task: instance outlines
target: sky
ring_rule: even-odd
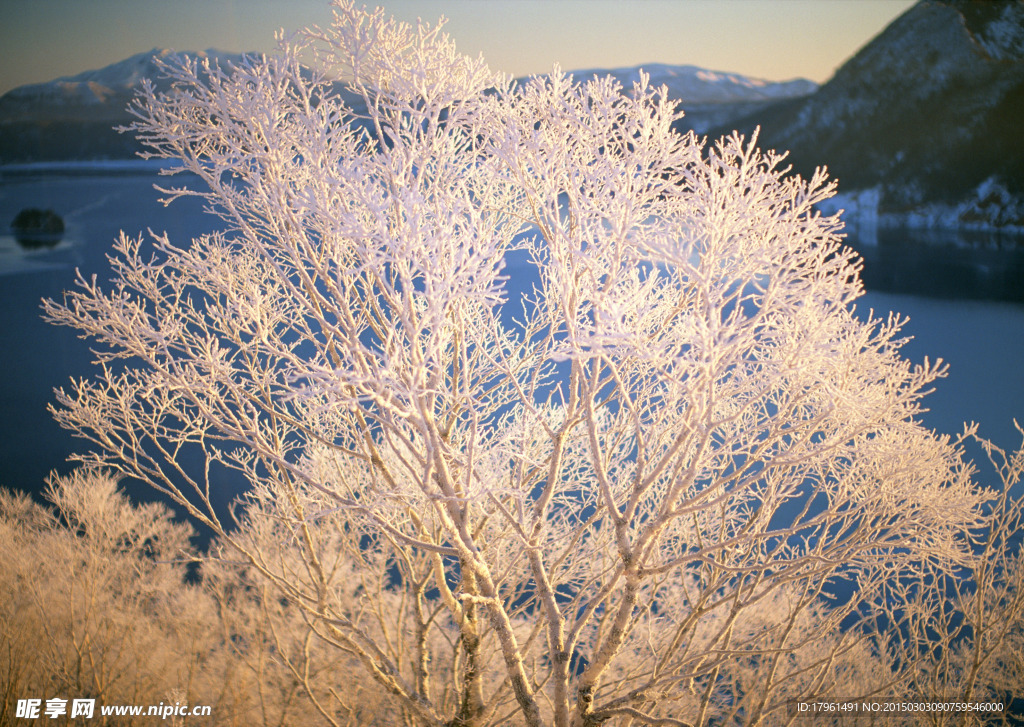
[[[519,76],[548,72],[556,62],[565,70],[634,66],[649,63],[686,64],[773,80],[802,78],[824,83],[839,66],[911,5],[914,0],[378,0],[393,16],[413,22],[419,17],[434,23],[442,14],[450,20],[446,29],[462,52],[483,55],[493,69]],[[102,67],[156,47],[177,50],[272,51],[275,30],[330,24],[329,0],[0,0],[0,94],[22,84],[43,82]]]

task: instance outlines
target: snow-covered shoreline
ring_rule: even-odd
[[[865,243],[877,238],[877,230],[883,229],[930,230],[950,232],[980,232],[1010,235],[1015,237],[1024,236],[1024,202],[1016,198],[997,180],[990,178],[978,186],[969,198],[953,203],[929,203],[901,211],[885,210],[882,201],[885,193],[877,187],[840,193],[818,206],[823,214],[834,214],[841,211],[844,222]]]

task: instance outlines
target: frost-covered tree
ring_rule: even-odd
[[[924,713],[913,716],[916,724],[937,726],[993,724],[993,716],[1005,724],[1016,724],[1021,716],[1019,710],[1011,716],[1015,701],[1024,691],[1024,570],[1020,542],[1024,527],[1024,503],[1019,486],[1024,475],[1024,446],[1010,453],[978,437],[971,427],[966,433],[983,447],[990,464],[1001,481],[1001,488],[988,504],[989,511],[984,526],[971,534],[976,557],[969,560],[961,572],[930,572],[919,578],[890,583],[889,602],[899,605],[903,617],[876,629],[892,658],[903,664],[914,664],[899,687],[903,698],[914,701],[924,696],[935,702],[1003,704],[1007,714],[965,713]]]
[[[902,320],[856,310],[860,267],[838,238],[839,220],[814,211],[835,189],[822,172],[807,181],[787,174],[782,157],[735,136],[711,145],[671,129],[680,112],[646,77],[625,91],[610,79],[575,80],[558,71],[518,85],[457,52],[438,27],[411,27],[338,1],[333,25],[281,40],[280,54],[224,69],[185,59],[166,66],[175,88],[164,95],[146,88],[133,127],[155,158],[179,160],[184,181],[167,196],[200,195],[225,224],[222,232],[190,241],[119,239],[109,288],[85,278],[46,314],[94,339],[101,369],[58,394],[57,420],[94,444],[81,460],[116,469],[166,493],[219,536],[222,574],[234,570],[266,612],[266,625],[296,625],[268,650],[284,660],[327,721],[426,725],[777,724],[793,718],[792,699],[881,695],[900,679],[855,623],[895,578],[968,562],[968,529],[981,523],[984,494],[973,485],[957,444],[918,423],[921,397],[944,370],[940,363],[913,365],[900,355]],[[230,518],[219,498],[231,473],[249,486]],[[237,603],[226,575],[223,604]]]

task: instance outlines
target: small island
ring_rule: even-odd
[[[65,228],[62,218],[52,210],[43,210],[36,208],[27,208],[20,211],[11,223],[10,227],[13,235],[19,244],[27,248],[52,247],[59,243],[63,236]]]

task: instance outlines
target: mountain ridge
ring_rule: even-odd
[[[130,136],[117,134],[111,127],[129,124],[132,119],[126,110],[145,77],[151,79],[159,90],[166,90],[166,84],[161,79],[157,61],[168,58],[174,51],[155,48],[101,68],[55,79],[49,82],[19,86],[0,97],[0,164],[52,161],[73,161],[132,158],[140,148]],[[682,101],[687,111],[686,129],[700,131],[765,107],[782,99],[805,95],[818,87],[811,80],[797,79],[779,82],[686,65],[678,66],[658,63],[625,68],[576,70],[570,72],[580,81],[595,74],[616,76],[627,93],[642,67],[650,73],[653,86],[667,85],[671,98]],[[246,55],[210,49],[205,51],[183,53],[191,57],[209,58],[222,64],[240,62]]]

